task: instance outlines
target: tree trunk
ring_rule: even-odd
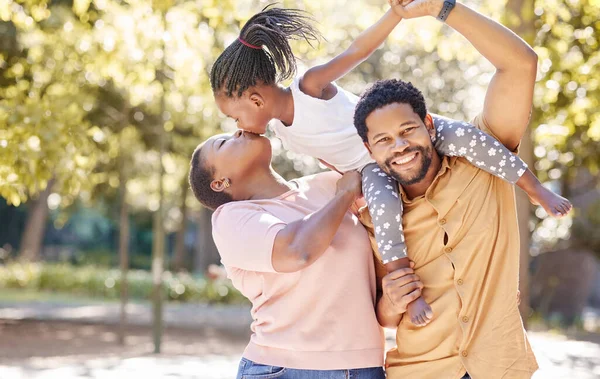
[[[49,212],[47,201],[54,184],[54,178],[48,182],[46,189],[39,193],[38,197],[30,202],[25,228],[21,240],[19,258],[28,261],[38,261],[41,257],[41,251],[43,240],[45,233],[47,220]]]
[[[529,228],[532,207],[526,194],[522,191],[518,191],[516,200],[519,226],[520,244],[520,280],[519,285],[521,302],[520,307],[521,315],[525,326],[530,313],[529,278],[530,250],[531,236],[531,232]],[[534,5],[534,0],[507,0],[506,10],[503,23],[532,46],[536,36]],[[521,143],[519,156],[534,170],[533,144],[530,129],[525,134]]]
[[[162,312],[163,299],[162,282],[162,277],[164,269],[164,255],[165,241],[163,219],[162,215],[163,201],[162,183],[160,188],[159,208],[155,213],[153,219],[153,240],[152,263],[153,293],[152,297],[153,311],[153,331],[154,353],[160,353],[163,327]],[[159,177],[162,182],[163,176],[161,171]],[[162,162],[161,169],[162,171]]]
[[[530,275],[529,270],[531,255],[530,256],[531,233],[529,225],[530,223],[532,206],[526,192],[518,190],[516,194],[517,213],[519,226],[520,246],[519,288],[521,302],[519,306],[524,325],[527,326],[527,320],[531,313],[530,302],[530,283],[529,279]],[[519,152],[519,155],[529,166],[533,170],[534,159],[533,158],[533,145],[530,133],[526,132],[522,140]]]
[[[172,267],[174,271],[182,271],[186,269],[187,263],[187,253],[185,245],[185,238],[187,223],[187,210],[186,199],[187,197],[189,184],[188,184],[187,180],[184,180],[181,189],[182,193],[181,204],[181,221],[175,237],[175,246],[173,263],[173,267]]]
[[[196,249],[194,263],[194,271],[202,273],[206,273],[207,269],[210,264],[220,264],[220,258],[212,236],[212,228],[211,221],[212,211],[204,207],[201,208],[198,226]]]
[[[119,342],[121,345],[125,345],[126,332],[127,326],[127,313],[128,291],[128,279],[129,257],[129,243],[130,237],[129,224],[126,180],[123,174],[121,175],[120,186],[120,197],[119,234],[119,255],[121,276],[120,307],[119,336]]]
[[[164,126],[164,117],[166,108],[165,99],[165,93],[166,89],[164,81],[164,73],[158,73],[157,77],[161,85],[162,91],[160,103],[160,122],[156,125],[159,144],[159,166],[158,170],[159,192],[159,206],[153,217],[153,240],[152,263],[153,291],[153,321],[152,328],[153,332],[154,352],[157,354],[161,352],[161,348],[163,329],[163,301],[162,278],[164,267],[165,242],[164,217],[164,187],[163,189],[164,169],[163,161],[165,150],[165,142],[166,136]],[[164,72],[166,65],[166,52],[164,40],[162,43],[162,60],[159,69]],[[166,10],[162,10],[161,14],[163,31],[166,31]]]

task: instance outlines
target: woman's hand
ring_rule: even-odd
[[[336,195],[343,193],[346,193],[352,196],[352,201],[358,198],[362,195],[362,181],[360,173],[356,171],[351,171],[344,174],[337,182]]]

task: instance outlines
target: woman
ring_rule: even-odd
[[[271,141],[261,136],[239,131],[232,135],[220,135],[211,138],[197,148],[192,157],[190,175],[191,188],[200,202],[216,211],[213,216],[213,236],[228,274],[234,285],[252,304],[252,335],[239,366],[238,378],[309,378],[332,379],[352,377],[361,379],[385,378],[383,367],[384,339],[374,311],[376,302],[375,265],[367,233],[354,214],[348,211],[362,192],[359,173],[351,172],[343,176],[331,171],[287,182],[271,168]],[[414,280],[411,269],[405,269],[397,275],[408,275],[401,300],[404,306],[419,296],[421,283]]]

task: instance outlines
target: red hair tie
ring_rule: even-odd
[[[262,50],[262,47],[253,45],[245,41],[240,37],[238,37],[238,40],[244,45],[253,49],[258,49]]]

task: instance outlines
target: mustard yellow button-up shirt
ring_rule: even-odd
[[[475,379],[514,378],[530,378],[538,367],[526,335],[518,309],[517,299],[519,266],[519,237],[514,190],[510,184],[478,169],[463,158],[444,157],[440,171],[424,195],[413,199],[408,199],[405,193],[401,191],[404,206],[403,225],[409,258],[415,262],[415,270],[424,284],[423,297],[433,310],[433,320],[425,327],[415,327],[406,316],[402,318],[396,334],[397,347],[387,353],[386,368],[388,379],[418,378],[423,379],[459,379],[467,372]],[[473,124],[492,135],[480,115]],[[379,261],[378,274],[378,286],[386,272]],[[364,220],[367,227],[371,220]],[[368,211],[362,215],[368,217]]]

